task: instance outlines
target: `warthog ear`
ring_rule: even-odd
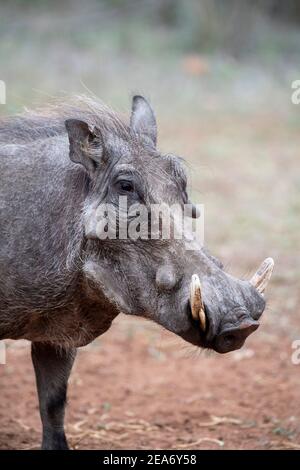
[[[88,124],[83,121],[75,119],[69,119],[64,122],[68,133],[69,141],[69,154],[70,158],[74,163],[78,163],[83,165],[89,173],[93,173],[97,167],[97,163],[100,163],[104,153],[104,146],[101,132],[97,129],[91,130]]]
[[[157,128],[156,119],[153,111],[150,105],[146,99],[141,96],[137,95],[133,97],[132,104],[132,112],[130,120],[130,126],[133,131],[138,133],[142,135],[145,139],[149,143],[154,147],[156,147],[157,137]]]

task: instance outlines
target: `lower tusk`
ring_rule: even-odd
[[[203,331],[204,333],[206,329],[206,319],[205,312],[203,308],[201,308],[199,312],[199,316],[200,326]]]
[[[197,274],[193,274],[192,276],[190,288],[190,302],[192,315],[195,320],[200,322],[200,327],[204,332],[206,328],[206,317],[204,307],[202,300],[201,289],[201,284],[199,278]]]
[[[263,293],[272,275],[273,270],[274,266],[274,260],[271,258],[266,258],[260,266],[256,273],[253,276],[250,281],[251,284],[257,289],[259,293]]]

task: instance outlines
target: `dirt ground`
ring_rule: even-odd
[[[291,342],[281,343],[279,336],[267,333],[264,324],[242,350],[222,356],[209,352],[200,353],[172,335],[149,323],[141,320],[133,320],[120,316],[108,333],[88,347],[80,350],[70,381],[66,427],[70,445],[74,449],[300,449],[300,368],[291,363]],[[6,366],[1,366],[1,390],[0,413],[0,449],[38,449],[41,437],[34,377],[30,360],[30,348],[28,342],[17,343],[9,342]]]

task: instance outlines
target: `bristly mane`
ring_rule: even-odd
[[[51,105],[35,110],[27,110],[22,114],[10,117],[5,117],[0,119],[0,145],[15,144],[23,145],[37,140],[41,140],[60,135],[66,132],[64,121],[67,119],[79,119],[88,123],[91,127],[95,126],[103,132],[111,132],[126,140],[133,139],[129,127],[115,112],[95,98],[91,98],[84,95],[79,95],[63,100],[54,101]]]

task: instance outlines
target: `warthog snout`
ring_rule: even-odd
[[[238,349],[242,347],[247,337],[256,330],[259,326],[258,320],[263,312],[265,307],[265,302],[263,297],[263,293],[272,274],[274,263],[273,258],[267,258],[261,265],[249,282],[236,280],[224,273],[222,277],[216,280],[213,277],[205,282],[206,289],[202,287],[198,274],[193,274],[191,278],[189,303],[190,313],[194,323],[195,327],[199,329],[199,334],[200,340],[204,346],[209,347],[220,353],[224,353]]]

